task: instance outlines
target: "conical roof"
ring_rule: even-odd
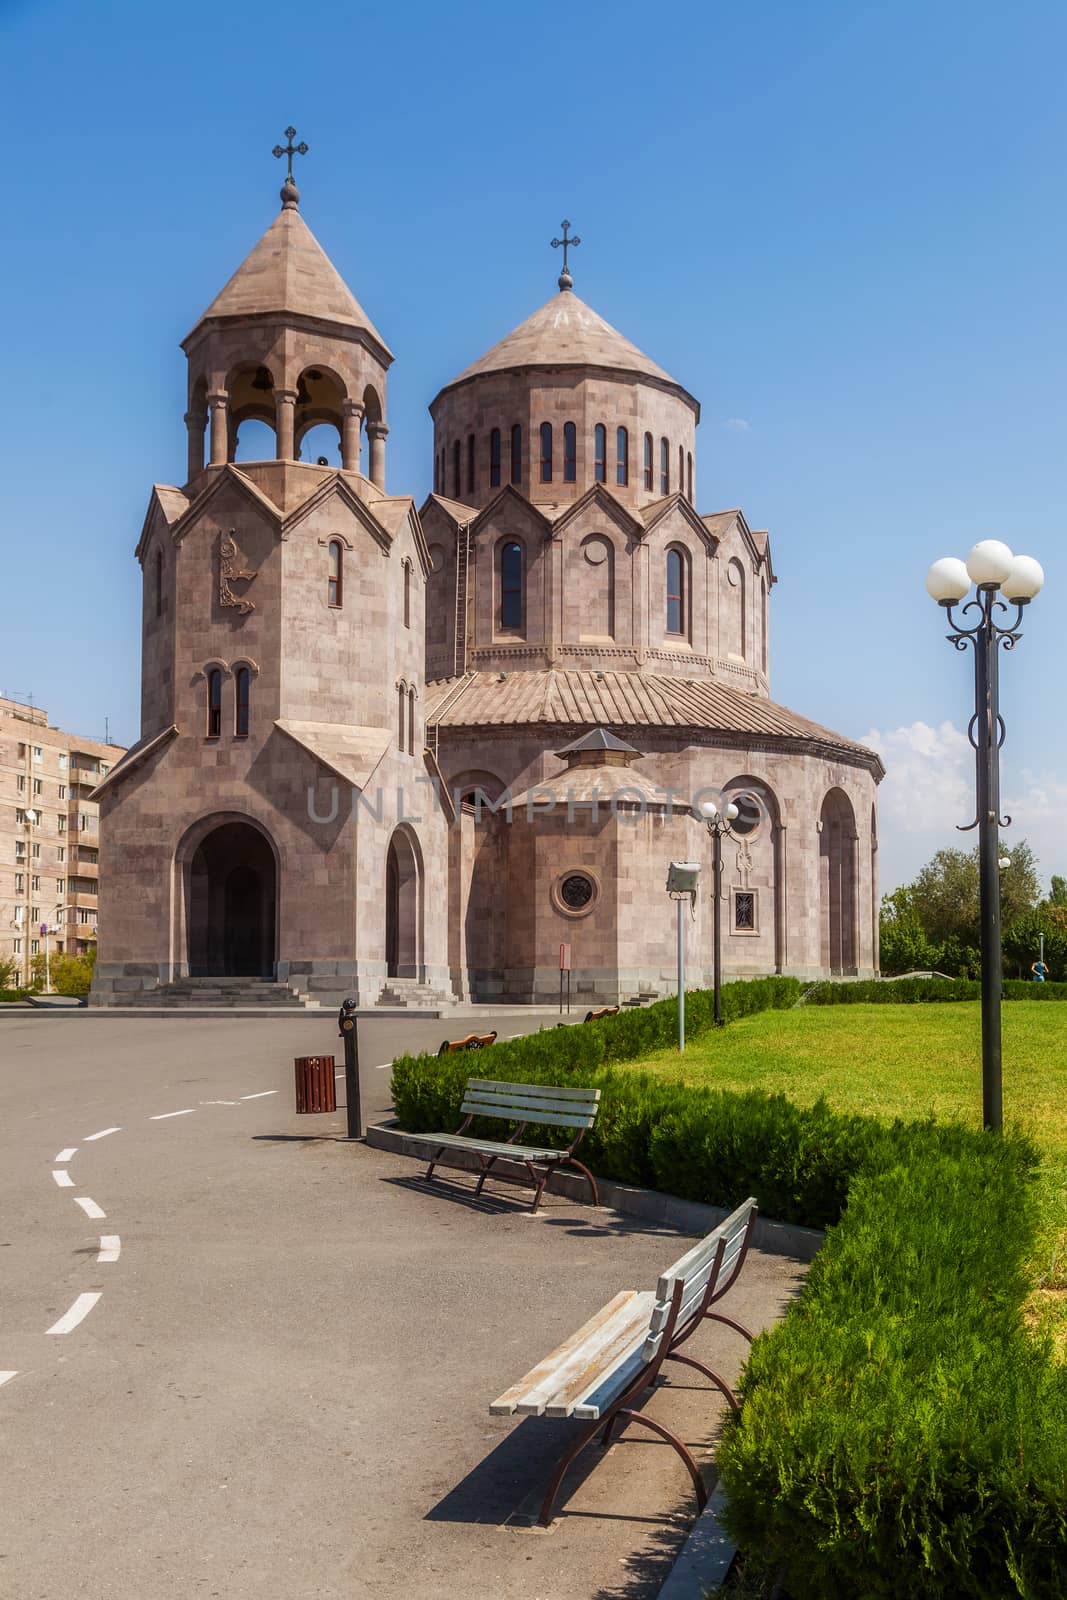
[[[584,366],[627,371],[667,384],[691,398],[681,385],[586,304],[572,290],[564,288],[445,387],[450,388],[484,374],[525,367],[561,367]]]
[[[293,204],[284,207],[196,324],[212,319],[235,318],[267,313],[303,314],[367,332],[391,358],[388,347]]]

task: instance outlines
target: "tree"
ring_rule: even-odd
[[[1050,907],[1067,908],[1067,879],[1061,876],[1053,875],[1051,879],[1051,890],[1047,903]]]
[[[882,968],[887,973],[929,967],[952,976],[976,976],[980,966],[980,927],[979,860],[977,846],[971,853],[954,847],[940,850],[911,883],[897,889],[883,898],[881,926]],[[1040,899],[1035,857],[1025,839],[1005,850],[1010,862],[1000,873],[1002,929],[1010,927],[1033,912]],[[925,959],[910,961],[907,956],[921,954],[925,944]]]

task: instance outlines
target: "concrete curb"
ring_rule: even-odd
[[[719,1520],[726,1505],[726,1495],[721,1486],[717,1486],[682,1547],[658,1596],[658,1600],[704,1600],[708,1593],[725,1582],[738,1548]]]
[[[688,1201],[660,1192],[625,1185],[597,1177],[602,1206],[696,1235],[707,1234],[730,1214],[728,1209]],[[753,1238],[754,1247],[765,1252],[810,1262],[824,1243],[824,1231],[757,1217]],[[392,1118],[367,1126],[366,1142],[373,1147],[427,1161],[427,1146],[422,1138],[406,1135]],[[552,1175],[548,1191],[580,1202],[589,1200],[589,1186],[581,1174],[561,1172]],[[480,1170],[474,1156],[462,1151],[448,1150],[439,1165],[472,1172]]]
[[[21,1015],[37,1014],[113,1018],[163,1018],[212,1017],[217,1019],[238,1018],[272,1019],[278,1017],[287,1020],[302,1019],[322,1023],[324,1019],[336,1020],[337,1007],[273,1006],[152,1006],[120,1007],[116,1006],[64,1007],[34,1006],[14,1002],[0,1006],[0,1016],[9,1011]],[[417,1010],[413,1008],[366,1008],[355,1012],[358,1019],[389,1019],[438,1020],[445,1014],[438,1010]]]

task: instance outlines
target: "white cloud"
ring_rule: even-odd
[[[975,757],[965,733],[946,720],[936,727],[920,721],[885,732],[872,728],[861,741],[881,754],[887,774],[878,791],[880,877],[884,890],[910,880],[937,849],[951,847],[971,849],[977,841],[977,830],[965,834],[956,830],[975,819]],[[1012,826],[1003,838],[1009,850],[1013,839],[1026,838],[1038,858],[1041,878],[1046,882],[1050,873],[1067,871],[1067,776],[1024,769],[1018,777],[1007,779],[1002,797],[1002,813],[1012,816]]]
[[[735,432],[746,433],[751,430],[751,425],[749,421],[743,418],[737,417],[732,417],[724,421],[723,426]]]

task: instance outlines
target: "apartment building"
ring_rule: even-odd
[[[124,753],[124,747],[78,736],[49,725],[46,710],[0,696],[0,959],[15,957],[18,982],[28,982],[33,956],[44,952],[46,936],[50,951],[84,955],[96,942],[98,930],[99,806],[88,797]]]

